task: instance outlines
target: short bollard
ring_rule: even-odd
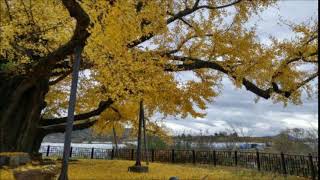
[[[48,145],[46,153],[46,156],[49,156],[50,150],[50,145]]]
[[[91,159],[95,158],[94,157],[94,148],[92,148],[91,151]]]
[[[196,155],[195,150],[192,150],[192,154],[193,164],[197,163],[196,162]]]
[[[111,160],[113,160],[114,156],[114,147],[111,151]]]

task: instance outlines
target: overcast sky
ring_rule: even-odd
[[[164,120],[164,124],[168,127],[175,133],[180,133],[184,131],[188,133],[199,133],[200,131],[212,133],[220,131],[223,131],[231,125],[243,130],[246,135],[255,136],[260,136],[275,135],[281,130],[287,128],[302,127],[300,128],[318,127],[318,101],[317,95],[311,99],[303,99],[303,105],[290,105],[284,108],[282,104],[274,104],[269,100],[260,99],[258,103],[254,102],[255,95],[243,89],[236,89],[228,79],[223,80],[224,87],[222,93],[213,103],[208,104],[207,115],[205,118],[199,118],[195,119],[191,117],[185,119],[181,119],[174,117],[168,117]],[[318,2],[314,0],[283,0],[279,2],[277,7],[273,7],[266,10],[260,14],[260,18],[253,18],[251,22],[258,23],[258,33],[259,37],[263,42],[268,43],[267,38],[271,35],[280,39],[289,38],[292,34],[286,25],[279,25],[279,17],[294,22],[302,22],[312,18],[317,18],[318,6]],[[187,79],[191,74],[187,72],[185,73],[180,73],[178,77]]]

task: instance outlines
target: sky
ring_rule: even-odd
[[[236,130],[244,135],[255,136],[270,136],[278,134],[282,129],[299,127],[300,128],[318,128],[318,98],[316,94],[312,99],[303,98],[303,105],[289,105],[285,107],[281,104],[273,104],[271,100],[260,99],[256,104],[254,100],[256,95],[244,89],[236,89],[228,79],[224,79],[223,82],[224,87],[220,96],[214,99],[214,103],[208,103],[206,111],[207,115],[203,118],[197,118],[187,117],[185,120],[177,117],[167,117],[163,122],[165,126],[169,128],[171,132],[175,134],[186,133],[198,134],[201,132],[205,134],[212,134],[221,131],[229,131],[231,127],[236,127]],[[257,23],[257,30],[259,38],[262,42],[268,44],[268,37],[271,35],[279,39],[291,38],[292,34],[289,28],[285,25],[279,25],[279,18],[285,19],[297,23],[306,21],[313,17],[314,19],[318,17],[318,1],[314,0],[283,0],[279,2],[277,7],[271,7],[262,12],[259,16],[252,18],[251,23]],[[187,79],[193,75],[189,72],[179,74],[179,78]]]

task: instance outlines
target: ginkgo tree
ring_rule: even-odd
[[[165,115],[180,115],[184,117],[191,115],[195,117],[205,115],[196,111],[197,108],[205,109],[207,103],[221,92],[222,78],[227,77],[239,88],[245,88],[259,97],[277,102],[300,104],[303,93],[312,96],[316,89],[311,82],[318,76],[317,53],[318,21],[311,21],[300,24],[288,23],[296,35],[293,39],[281,40],[270,37],[271,42],[268,46],[260,42],[255,29],[245,26],[252,16],[275,4],[275,0],[258,0],[254,1],[244,0],[109,0],[102,1],[80,0],[62,0],[52,1],[35,0],[31,1],[19,0],[1,0],[0,19],[0,137],[0,151],[21,151],[30,152],[37,151],[44,136],[50,133],[64,132],[67,117],[63,117],[67,105],[66,98],[69,92],[70,76],[75,46],[83,47],[81,70],[84,75],[80,78],[74,125],[74,130],[89,128],[99,120],[98,116],[115,103],[121,105],[133,101],[139,101],[143,96],[147,111],[151,113],[159,112]],[[175,75],[182,71],[192,71],[195,78],[186,82],[179,81]]]

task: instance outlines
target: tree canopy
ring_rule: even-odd
[[[61,117],[66,107],[74,49],[77,44],[84,47],[81,65],[82,74],[80,78],[74,130],[90,127],[99,119],[105,120],[107,114],[111,116],[112,112],[104,111],[113,105],[126,120],[135,120],[139,100],[143,97],[149,117],[158,112],[167,115],[180,115],[185,118],[189,114],[194,117],[205,116],[196,109],[205,109],[207,104],[222,92],[222,78],[229,78],[237,88],[245,88],[259,97],[272,100],[276,103],[286,103],[300,104],[303,92],[311,96],[317,89],[309,83],[318,76],[317,62],[318,21],[311,21],[300,24],[288,24],[296,35],[293,39],[280,40],[270,37],[272,43],[268,45],[262,43],[257,36],[256,28],[246,26],[250,18],[265,9],[276,4],[274,0],[257,0],[253,1],[243,0],[129,0],[108,0],[104,1],[80,0],[55,0],[49,1],[1,0],[0,35],[0,78],[25,77],[32,83],[37,83],[38,78],[47,78],[49,91],[45,95],[46,104],[42,110],[39,128],[51,132],[63,132],[66,117]],[[192,71],[195,79],[182,82],[175,75],[182,71]],[[29,88],[22,85],[18,88]],[[5,113],[9,111],[1,110]]]

